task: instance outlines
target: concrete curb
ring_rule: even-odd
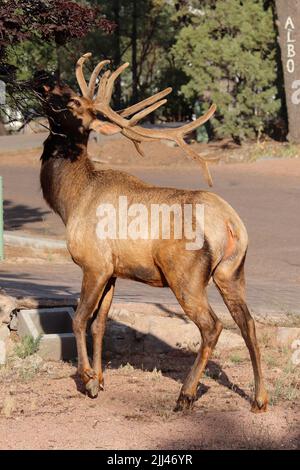
[[[31,336],[37,341],[42,334],[39,343],[39,354],[43,359],[56,361],[63,360],[70,360],[77,357],[75,337],[72,330],[72,322],[74,315],[74,308],[66,307],[64,308],[50,308],[26,310],[19,310],[17,317],[17,330],[20,337]]]
[[[16,247],[28,247],[36,249],[59,250],[66,250],[67,248],[66,242],[63,240],[59,240],[43,238],[34,237],[26,235],[16,235],[11,233],[7,231],[4,231],[4,241],[5,245]]]
[[[114,304],[110,311],[104,339],[104,351],[106,357],[121,356],[164,354],[182,351],[186,353],[196,353],[200,347],[201,341],[199,330],[190,320],[182,316],[172,316],[149,314],[140,311],[134,312]],[[45,359],[52,360],[70,360],[76,358],[76,345],[72,327],[74,312],[73,308],[38,308],[33,310],[19,310],[18,315],[17,331],[20,336],[30,335],[37,339],[41,333],[39,355]],[[298,344],[300,340],[300,328],[268,327],[261,325],[257,325],[259,342],[264,338],[265,342],[275,347],[285,347],[289,348],[299,349]],[[238,330],[224,327],[216,347],[219,352],[246,348],[244,341]],[[91,339],[88,335],[88,343],[91,344]],[[295,342],[296,346],[292,346]]]

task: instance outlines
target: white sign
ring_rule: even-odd
[[[292,18],[289,16],[286,21],[285,25],[285,29],[287,32],[287,57],[286,68],[289,74],[293,74],[295,71],[295,60],[296,54],[294,34],[295,27]],[[300,80],[294,80],[291,86],[294,91],[293,91],[291,95],[291,99],[292,103],[296,105],[300,104]]]

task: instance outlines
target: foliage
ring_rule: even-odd
[[[1,0],[0,5],[0,79],[6,81],[6,105],[10,108],[16,109],[24,115],[29,113],[33,103],[29,89],[17,80],[28,79],[37,68],[60,68],[60,62],[62,61],[60,47],[76,39],[81,39],[90,31],[96,28],[110,33],[114,27],[113,23],[109,21],[100,13],[100,9],[87,4],[82,5],[75,1],[65,0],[37,0],[29,2],[25,0]],[[0,120],[11,121],[6,106],[1,106],[0,111]]]
[[[26,0],[2,0],[0,4],[0,74],[2,77],[14,78],[14,73],[16,69],[6,57],[9,52],[11,53],[21,43],[30,41],[35,48],[39,46],[42,50],[50,45],[54,48],[65,44],[75,38],[83,38],[87,33],[93,29],[98,28],[108,31],[113,31],[113,24],[101,15],[99,9],[81,5],[73,1],[65,0],[37,0],[30,2]]]
[[[69,40],[73,38],[82,38],[92,29],[97,27],[110,31],[113,25],[99,14],[99,9],[83,6],[73,1],[63,0],[35,0],[33,3],[26,0],[2,0],[0,7],[0,26],[1,30],[0,43],[0,47],[4,47],[38,36],[45,41],[53,40],[60,45],[64,44]]]
[[[130,62],[130,66],[116,82],[114,92],[114,108],[119,109],[134,101],[140,100],[168,86],[172,86],[173,92],[168,98],[168,103],[157,111],[156,115],[163,119],[179,121],[191,118],[200,111],[204,111],[213,100],[217,104],[218,110],[214,119],[206,124],[209,137],[232,137],[238,142],[248,138],[259,137],[263,133],[273,134],[279,117],[287,118],[281,113],[284,106],[277,75],[278,53],[276,46],[276,28],[274,24],[274,2],[265,0],[139,0],[37,0],[33,2],[22,0],[1,0],[0,5],[0,79],[7,81],[8,105],[14,107],[21,101],[24,116],[33,107],[32,101],[23,99],[22,92],[18,95],[18,81],[28,80],[36,69],[59,70],[63,78],[76,88],[74,65],[79,55],[90,50],[94,58],[85,65],[88,74],[99,59],[111,58],[113,68],[126,61]]]
[[[259,135],[264,131],[270,120],[279,111],[280,103],[276,98],[277,92],[275,85],[276,77],[276,63],[275,59],[276,33],[274,29],[272,13],[270,7],[265,9],[263,0],[220,0],[216,2],[201,2],[201,9],[196,10],[190,17],[189,23],[180,30],[173,52],[178,66],[182,69],[188,78],[188,83],[181,88],[185,96],[191,99],[199,98],[203,101],[216,103],[218,107],[216,118],[212,122],[217,136],[224,137],[230,136],[239,141]]]
[[[31,336],[28,335],[23,337],[20,343],[16,344],[15,349],[15,353],[19,358],[24,359],[29,356],[32,355],[38,351],[41,338],[41,336],[35,339]]]

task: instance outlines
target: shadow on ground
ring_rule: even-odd
[[[37,207],[36,208],[21,204],[15,204],[9,200],[4,200],[3,207],[4,205],[4,230],[20,230],[25,226],[30,223],[38,222],[42,222],[45,218],[50,212]]]
[[[104,369],[108,366],[110,368],[117,369],[129,363],[136,369],[151,372],[156,369],[161,371],[162,375],[172,379],[178,382],[183,383],[196,358],[196,354],[183,350],[174,348],[152,334],[147,334],[144,338],[140,338],[140,333],[131,326],[125,325],[114,320],[109,320],[104,339]],[[208,376],[226,389],[230,390],[251,404],[251,399],[249,395],[235,383],[231,381],[220,365],[214,361],[209,361],[205,373]],[[78,391],[85,395],[85,388],[77,373],[72,377],[75,382]],[[206,393],[210,389],[205,385],[200,383],[197,394],[197,400]],[[90,333],[87,340],[89,357],[92,358],[92,339]]]
[[[74,305],[75,301],[78,296],[74,291],[71,286],[65,285],[45,285],[35,282],[35,278],[30,273],[22,272],[15,274],[8,273],[0,269],[0,282],[1,288],[5,290],[8,294],[16,297],[25,296],[31,296],[37,299],[41,298],[50,300],[55,299],[57,300],[62,297],[67,300],[70,299],[70,305]]]
[[[189,413],[185,422],[185,431],[183,437],[162,436],[159,442],[159,449],[194,450],[245,450],[249,449],[254,450],[276,450],[299,449],[300,435],[295,429],[291,429],[289,433],[279,431],[275,436],[272,427],[274,423],[270,414],[272,411],[266,414],[250,416],[250,420],[246,415],[239,410],[229,412],[209,411],[208,409],[207,413]]]

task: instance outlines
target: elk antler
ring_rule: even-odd
[[[114,122],[108,115],[110,110],[112,111],[109,105],[111,99],[114,83],[117,77],[121,74],[124,69],[128,67],[129,63],[125,63],[112,73],[109,70],[104,73],[100,81],[96,101],[98,103],[105,103],[107,104],[106,108],[102,110],[104,115],[105,115]],[[166,100],[160,100],[172,91],[170,87],[136,104],[118,112],[122,117],[129,116],[148,106],[150,106],[138,115],[134,116],[134,119],[141,119],[162,105],[165,104]],[[91,57],[91,53],[86,53],[77,61],[76,70],[76,77],[82,93],[85,98],[93,99],[97,77],[105,64],[111,62],[107,60],[100,62],[93,71],[88,86],[83,73],[83,64],[87,58]],[[130,138],[133,142],[138,152],[143,156],[145,155],[139,145],[140,141]],[[121,120],[122,124],[120,127],[126,125],[127,120]],[[133,119],[130,124],[133,125]],[[115,116],[119,116],[116,112]]]
[[[109,70],[101,77],[97,96],[94,102],[95,109],[100,112],[106,117],[122,128],[131,127],[135,126],[136,123],[159,107],[166,103],[167,100],[161,99],[172,91],[172,88],[168,88],[145,100],[125,109],[118,113],[111,108],[110,104],[114,83],[116,79],[129,65],[129,63],[125,63],[118,68],[111,74]],[[134,115],[131,119],[127,120],[124,116]],[[138,113],[133,114],[140,110],[143,110]]]
[[[94,103],[94,108],[103,115],[120,128],[120,132],[132,141],[139,153],[143,155],[139,145],[142,141],[149,141],[165,139],[173,141],[182,148],[187,155],[202,165],[205,178],[209,186],[212,186],[212,179],[208,167],[208,161],[213,161],[217,159],[206,159],[195,152],[184,140],[185,135],[189,133],[203,124],[212,117],[216,109],[214,103],[205,114],[194,121],[178,128],[168,129],[147,129],[137,125],[140,120],[161,106],[166,103],[167,99],[162,99],[172,91],[172,88],[168,88],[138,103],[120,111],[114,111],[110,105],[114,83],[117,78],[129,64],[125,63],[119,67],[112,73],[108,71],[104,73],[100,80],[98,91]],[[85,81],[82,70],[83,63],[91,54],[87,53],[78,60],[76,70],[76,76],[83,95],[92,99],[93,97],[96,79],[105,61],[99,63],[92,74],[88,87]],[[92,87],[93,92],[92,97],[90,91]],[[125,118],[132,115],[130,119]]]
[[[100,72],[105,65],[111,61],[108,60],[101,61],[95,68],[90,77],[89,85],[87,85],[83,72],[83,64],[87,58],[91,57],[91,53],[86,53],[77,61],[76,68],[76,75],[79,86],[84,97],[92,100],[94,96],[96,81]],[[127,63],[118,68],[110,77],[111,73],[109,70],[104,73],[100,81],[97,96],[97,101],[110,103],[114,82],[117,77],[129,64]],[[141,102],[127,108],[118,112],[124,117],[129,116],[162,98],[171,92],[173,88],[168,88]],[[139,145],[140,142],[131,139],[140,155],[145,156]],[[156,107],[149,108],[148,112],[142,115],[140,119],[152,111],[166,102],[167,101],[161,101]]]
[[[92,53],[86,53],[77,61],[76,68],[76,72],[75,70],[77,81],[83,96],[87,98],[93,99],[96,83],[97,78],[100,73],[102,69],[106,64],[110,63],[110,60],[104,60],[98,63],[91,75],[88,86],[83,73],[83,65],[86,59],[91,57]]]

